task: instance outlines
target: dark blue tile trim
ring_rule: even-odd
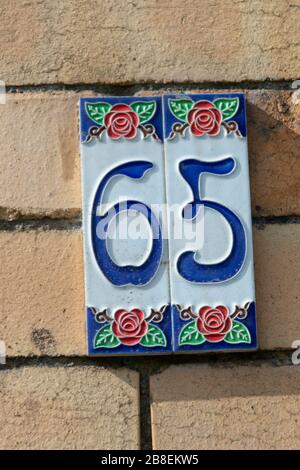
[[[232,119],[233,121],[237,122],[240,132],[243,137],[246,137],[247,133],[246,121],[245,102],[245,95],[242,93],[218,93],[214,94],[194,94],[164,95],[163,98],[164,126],[164,138],[168,139],[172,131],[173,124],[180,122],[172,113],[169,108],[168,104],[170,99],[190,99],[196,102],[201,100],[205,100],[213,102],[215,100],[223,97],[226,98],[239,98],[239,107],[237,112]]]
[[[151,120],[147,121],[147,124],[152,124],[154,127],[158,137],[162,142],[163,138],[162,111],[162,97],[138,97],[106,97],[98,96],[100,97],[84,98],[80,98],[80,128],[81,142],[85,142],[89,134],[89,129],[97,125],[94,121],[90,119],[86,111],[85,107],[86,103],[98,103],[98,102],[111,104],[112,105],[121,104],[125,104],[130,105],[136,102],[143,102],[156,101],[156,111],[154,115]]]
[[[168,306],[164,314],[162,321],[157,323],[152,323],[158,326],[165,334],[167,341],[167,347],[145,347],[138,344],[134,346],[128,346],[121,344],[113,349],[103,348],[94,349],[94,339],[98,330],[108,324],[109,322],[98,323],[95,319],[95,317],[90,308],[87,308],[87,325],[88,347],[88,355],[125,355],[134,355],[138,354],[143,355],[153,354],[172,353],[172,335],[171,312],[171,306]]]
[[[179,335],[181,330],[190,320],[181,320],[177,307],[173,304],[172,308],[174,335],[174,352],[206,352],[239,350],[237,351],[256,350],[257,348],[256,316],[256,309],[255,302],[252,302],[249,308],[247,317],[243,320],[237,320],[245,325],[248,329],[250,333],[252,341],[249,343],[229,344],[224,341],[216,343],[211,343],[207,341],[197,346],[189,345],[179,346]]]

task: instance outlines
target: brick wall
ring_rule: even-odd
[[[7,366],[0,366],[0,448],[200,449],[205,448],[300,448],[300,368],[291,364],[291,343],[300,337],[300,92],[292,89],[292,81],[300,77],[300,4],[298,0],[249,1],[173,0],[160,1],[58,0],[12,0],[0,3],[1,77],[7,84],[7,103],[0,106],[0,292],[1,308],[0,339],[5,341],[7,349]],[[81,225],[81,207],[77,107],[78,97],[90,95],[136,95],[223,90],[246,91],[247,96],[258,321],[260,350],[256,353],[176,357],[93,359],[85,358],[85,327]]]

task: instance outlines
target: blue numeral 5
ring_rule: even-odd
[[[233,240],[231,252],[226,259],[219,263],[213,264],[200,264],[194,260],[195,253],[191,251],[186,251],[179,256],[177,263],[177,268],[181,276],[189,281],[199,283],[212,283],[225,281],[235,276],[241,269],[245,260],[246,250],[246,238],[244,228],[239,218],[228,208],[218,203],[201,198],[201,174],[208,173],[220,175],[226,175],[234,171],[235,167],[235,161],[232,157],[215,162],[205,162],[193,159],[188,159],[181,162],[179,166],[180,172],[191,188],[193,195],[193,200],[190,204],[191,210],[189,216],[186,207],[183,211],[183,217],[193,219],[196,215],[201,204],[218,212],[223,215],[229,224],[232,232]]]

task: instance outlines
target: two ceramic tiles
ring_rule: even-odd
[[[93,355],[107,355],[152,354],[257,349],[251,216],[246,129],[245,99],[243,94],[170,95],[159,97],[109,97],[84,98],[80,100],[80,120],[86,307],[88,354]]]

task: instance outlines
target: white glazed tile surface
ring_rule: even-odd
[[[91,222],[90,213],[95,193],[100,182],[107,172],[117,166],[130,161],[145,160],[154,164],[154,168],[148,171],[142,179],[138,180],[132,179],[125,176],[118,176],[112,179],[106,188],[103,203],[108,203],[112,206],[119,201],[130,199],[138,200],[148,205],[156,204],[160,206],[165,200],[165,183],[164,178],[163,143],[148,139],[143,139],[139,130],[139,135],[131,141],[123,138],[118,141],[113,141],[103,135],[100,141],[96,139],[90,143],[81,143],[83,214],[84,247],[85,267],[86,305],[102,309],[109,308],[110,315],[120,308],[130,309],[141,308],[147,317],[150,313],[150,308],[157,309],[170,303],[170,298],[167,243],[164,243],[164,250],[161,264],[154,278],[146,286],[128,286],[118,287],[113,285],[104,275],[98,266],[92,249],[91,238]],[[128,241],[122,240],[107,243],[112,257],[119,265],[130,264],[140,264],[151,246],[151,242],[143,240]],[[161,224],[166,228],[165,215],[161,215]],[[147,230],[147,222],[142,224]],[[154,210],[155,216],[159,216],[158,212]]]
[[[185,249],[185,240],[174,240],[171,235],[169,250],[170,262],[171,296],[172,304],[179,304],[186,307],[191,306],[197,311],[203,305],[215,306],[224,305],[234,309],[235,305],[244,305],[246,301],[255,300],[253,264],[252,227],[249,182],[247,140],[233,135],[227,136],[223,128],[218,136],[211,137],[207,135],[200,138],[193,136],[188,129],[184,138],[176,136],[173,140],[165,140],[167,183],[167,196],[169,204],[179,204],[179,208],[175,213],[175,217],[170,222],[170,235],[174,232],[174,225],[180,222],[182,208],[193,199],[190,187],[180,174],[178,167],[180,162],[188,158],[199,159],[209,162],[232,156],[236,161],[236,169],[229,175],[219,175],[207,174],[202,176],[201,197],[207,199],[221,203],[230,209],[240,218],[246,231],[247,247],[246,259],[240,272],[233,278],[222,283],[208,284],[200,284],[192,283],[182,278],[177,271],[176,264],[178,257]],[[230,249],[232,241],[231,232],[227,223],[220,214],[205,207],[204,212],[204,244],[198,254],[202,262],[211,263],[223,260]]]

